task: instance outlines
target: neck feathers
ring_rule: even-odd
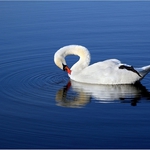
[[[85,68],[89,65],[90,61],[90,54],[87,48],[84,47],[79,45],[68,45],[70,46],[65,46],[61,48],[55,53],[54,59],[55,65],[56,63],[58,67],[59,66],[62,70],[62,62],[65,65],[67,65],[65,59],[66,56],[69,55],[76,55],[80,57],[79,61],[74,64],[71,69],[72,71],[76,71],[78,72]]]
[[[66,46],[64,50],[65,52],[63,53],[65,58],[67,55],[76,55],[80,57],[79,61],[74,64],[71,68],[72,71],[80,71],[84,68],[85,68],[89,65],[90,61],[90,54],[87,48],[84,47],[79,45],[69,45],[71,46]]]

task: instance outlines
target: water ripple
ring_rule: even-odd
[[[18,57],[20,59],[14,59],[14,61],[10,60],[9,58],[5,60],[1,66],[1,77],[0,82],[1,96],[15,102],[20,103],[24,103],[37,105],[38,102],[40,104],[39,105],[44,102],[47,103],[54,103],[54,93],[57,89],[58,86],[66,84],[68,82],[68,78],[66,74],[65,73],[60,71],[59,73],[56,72],[52,73],[50,68],[55,64],[49,64],[49,60],[45,58],[47,58],[45,54],[39,56],[38,58],[36,55],[31,57],[28,57],[28,59],[25,57],[21,59]],[[50,98],[52,98],[53,96],[53,101],[50,102]],[[47,64],[49,65],[44,65]]]

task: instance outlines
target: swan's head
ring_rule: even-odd
[[[61,51],[57,51],[54,56],[54,62],[58,67],[64,71],[65,71],[69,74],[71,74],[71,70],[70,69],[67,65],[63,55],[59,52]]]
[[[71,74],[71,72],[72,71],[70,70],[74,71],[78,72],[82,70],[89,65],[90,59],[90,55],[88,50],[84,47],[80,45],[69,45],[65,46],[61,48],[55,53],[54,57],[54,61],[57,66],[61,69],[65,71],[69,74]],[[70,69],[69,68],[66,63],[65,58],[68,55],[76,55],[80,57],[79,61],[77,62],[72,66],[71,70]]]

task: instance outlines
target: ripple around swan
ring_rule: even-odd
[[[89,85],[79,85],[71,86],[71,88],[66,94],[66,89],[63,87],[68,84],[69,79],[66,73],[60,70],[59,72],[50,69],[54,67],[54,63],[50,63],[49,57],[46,52],[41,55],[34,54],[23,56],[22,52],[20,55],[17,57],[11,56],[6,59],[2,59],[3,62],[1,66],[1,75],[0,84],[1,92],[3,96],[12,100],[18,103],[24,103],[37,105],[46,104],[51,104],[55,105],[55,103],[60,106],[60,105],[69,106],[80,106],[89,102],[91,98],[98,101],[103,103],[108,102],[110,103],[118,101],[117,97],[115,97],[113,101],[109,101],[110,97],[107,89],[106,88],[104,92],[100,87],[93,87]],[[149,75],[143,81],[143,85],[147,87],[149,83]],[[115,91],[112,93],[110,93],[111,96],[116,96]],[[62,95],[63,101],[60,100]],[[61,92],[65,91],[65,95]],[[3,55],[6,56],[5,52]],[[94,92],[97,91],[97,93]]]
[[[67,92],[64,86],[68,83],[69,79],[66,73],[62,71],[56,72],[51,72],[53,71],[49,69],[53,67],[54,66],[46,65],[44,64],[48,64],[49,60],[45,59],[45,55],[41,55],[40,58],[42,61],[37,62],[30,65],[32,61],[36,61],[37,57],[33,56],[28,58],[29,59],[22,59],[22,61],[19,60],[15,61],[9,61],[9,60],[1,66],[1,69],[5,67],[5,71],[2,71],[3,76],[0,80],[1,85],[0,83],[1,92],[3,96],[19,103],[24,103],[37,105],[46,104],[55,104],[55,100],[58,106],[63,106],[63,105],[68,107],[77,106],[77,107],[85,104],[89,102],[91,98],[98,101],[103,103],[108,102],[110,103],[118,101],[119,98],[115,97],[115,91],[108,92],[108,87],[105,89],[100,88],[100,86],[97,87],[85,84],[81,85],[72,85],[70,90]],[[143,81],[145,86],[148,86],[149,82],[149,77],[146,77]],[[113,95],[114,96],[113,101],[108,99],[112,99]],[[61,100],[61,96],[63,97],[62,102]],[[129,94],[132,96],[133,94],[134,93]],[[140,91],[138,94],[141,95]],[[110,93],[111,97],[108,95]],[[120,95],[120,92],[117,93]],[[66,94],[68,95],[66,98]],[[130,93],[129,90],[128,93]],[[113,89],[112,87],[111,90]],[[65,96],[64,94],[65,91]],[[52,99],[51,101],[49,100]]]

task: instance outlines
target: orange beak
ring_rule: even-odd
[[[70,69],[68,66],[64,66],[66,67],[64,68],[67,73],[70,74],[71,74],[71,70]]]

